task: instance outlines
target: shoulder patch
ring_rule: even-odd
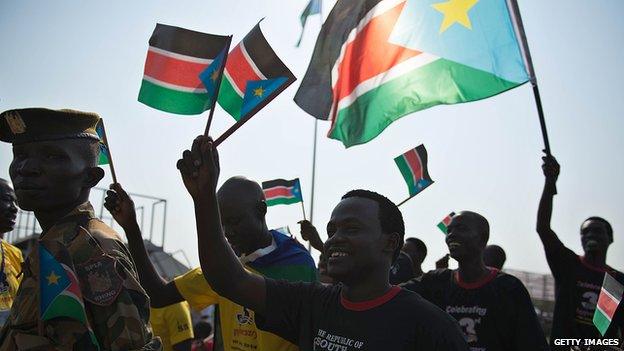
[[[107,254],[90,260],[85,263],[76,266],[77,274],[79,278],[84,299],[94,304],[102,306],[107,306],[114,302],[121,291],[123,283],[122,279],[117,272],[115,259]]]

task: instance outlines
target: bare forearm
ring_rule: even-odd
[[[555,182],[553,181],[546,180],[544,186],[538,209],[536,229],[544,245],[548,245],[556,243],[558,239],[551,227],[551,221],[553,205],[553,198],[556,192],[555,189]]]
[[[135,263],[137,267],[140,282],[150,297],[152,306],[157,307],[162,307],[177,302],[170,298],[169,294],[166,293],[167,289],[167,282],[159,275],[151,261],[145,247],[139,227],[135,224],[124,228],[128,241],[128,247]]]
[[[216,195],[214,192],[202,198],[202,201],[195,201],[195,209],[198,238],[199,259],[205,279],[217,293],[233,301],[257,311],[264,306],[264,279],[246,271],[225,239],[221,224]]]

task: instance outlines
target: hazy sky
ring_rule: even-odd
[[[184,250],[194,264],[198,264],[193,207],[174,165],[181,153],[204,128],[206,116],[178,116],[155,110],[137,102],[149,37],[157,22],[215,34],[233,34],[235,44],[263,17],[262,29],[270,44],[300,80],[306,70],[320,25],[318,16],[312,17],[300,48],[293,47],[300,33],[299,16],[308,0],[216,1],[29,1],[5,0],[0,2],[0,110],[22,107],[72,108],[98,112],[105,120],[119,181],[130,191],[168,199],[169,212],[165,248],[169,251]],[[329,123],[319,122],[317,173],[314,220],[322,235],[330,214],[343,192],[360,187],[375,190],[398,202],[407,197],[407,188],[392,158],[422,143],[428,148],[430,174],[436,183],[401,207],[406,223],[407,235],[422,238],[430,249],[424,269],[433,268],[433,262],[448,251],[436,225],[447,213],[464,209],[479,211],[491,221],[491,241],[506,248],[509,268],[548,272],[542,248],[534,228],[537,206],[543,183],[540,154],[542,143],[531,87],[526,85],[484,101],[452,106],[440,106],[408,116],[392,124],[380,137],[364,145],[346,149],[339,142],[325,138]],[[591,214],[606,217],[615,229],[615,244],[610,248],[608,264],[624,270],[624,219],[620,202],[624,197],[623,119],[624,99],[622,92],[624,52],[624,24],[621,20],[624,4],[621,0],[584,1],[578,0],[525,0],[520,5],[543,100],[553,152],[562,165],[552,224],[564,243],[580,254],[579,225]],[[233,175],[244,175],[257,181],[300,177],[309,215],[312,144],[314,120],[291,101],[300,83],[296,82],[221,146],[221,182]],[[301,216],[300,205],[270,207],[267,220],[270,227],[289,225],[293,230]],[[233,119],[218,107],[212,129],[215,137],[233,123]],[[3,143],[0,147],[0,177],[7,177],[12,147]],[[324,4],[324,16],[328,14],[333,2]],[[99,185],[106,186],[112,181],[108,175]]]

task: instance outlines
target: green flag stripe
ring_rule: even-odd
[[[139,95],[138,100],[143,103],[154,108],[168,112],[177,114],[190,115],[200,114],[210,107],[210,99],[208,93],[191,93],[178,91],[162,87],[143,79]]]
[[[65,295],[58,295],[53,301],[43,315],[41,320],[49,320],[58,317],[68,317],[77,320],[86,325],[87,324],[85,312],[84,308],[75,298]]]
[[[593,318],[593,322],[597,329],[598,329],[602,336],[604,336],[611,322],[611,321],[598,307],[595,311]]]
[[[341,140],[347,147],[368,142],[379,134],[394,121],[408,114],[440,104],[451,104],[472,101],[486,98],[518,86],[519,84],[506,81],[491,74],[443,59],[439,59],[435,61],[396,78],[360,96],[350,105],[338,111],[329,136],[334,139]]]
[[[243,99],[234,89],[231,82],[224,76],[221,85],[218,99],[219,105],[238,121],[240,118],[240,113],[243,101]]]
[[[267,206],[271,206],[281,204],[292,204],[296,203],[301,202],[301,199],[297,197],[288,198],[284,197],[278,197],[280,198],[275,198],[266,201]]]
[[[442,222],[439,222],[437,226],[444,234],[448,234],[448,229],[446,225]]]

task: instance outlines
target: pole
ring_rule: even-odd
[[[521,45],[520,47],[526,68],[527,68],[531,84],[533,88],[534,96],[538,112],[545,151],[547,155],[551,155],[549,140],[547,132],[544,114],[534,68],[524,28],[517,0],[507,0],[508,9],[510,10],[510,13],[515,32],[519,40]]]
[[[306,220],[305,206],[304,205],[303,201],[299,202],[301,203],[301,206],[303,215],[303,219]]]
[[[409,197],[398,204],[397,203],[397,207],[399,207],[405,203],[409,200],[413,198],[416,195],[413,195]]]
[[[212,98],[210,111],[206,127],[204,132],[204,136],[208,136],[209,131],[211,124],[215,108],[218,97],[224,69],[226,65],[227,59],[232,38],[230,35],[227,40],[225,48],[222,50],[225,50],[222,65],[221,65],[217,81],[215,88],[215,92]]]

